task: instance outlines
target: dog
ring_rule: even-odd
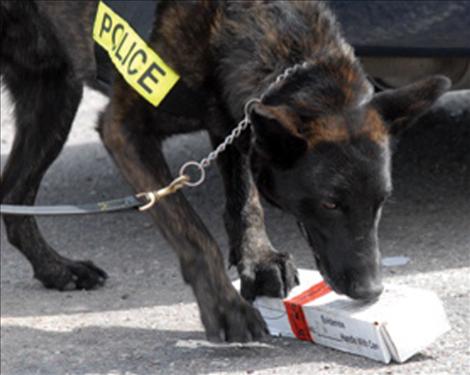
[[[267,330],[258,311],[249,303],[258,295],[284,297],[298,281],[294,263],[290,254],[274,249],[266,233],[260,195],[294,217],[301,225],[323,277],[335,291],[360,300],[375,300],[382,291],[379,244],[377,232],[383,204],[392,191],[391,172],[391,155],[393,141],[450,87],[446,77],[432,77],[402,88],[375,94],[350,45],[344,40],[334,16],[324,3],[313,1],[174,1],[159,1],[149,44],[193,91],[205,93],[200,116],[183,116],[159,110],[147,102],[117,74],[110,93],[110,102],[99,121],[99,132],[103,143],[124,176],[137,192],[154,190],[168,184],[172,177],[162,152],[162,142],[172,135],[207,130],[214,145],[220,144],[243,116],[245,103],[251,98],[263,98],[250,108],[251,126],[218,159],[226,194],[225,222],[230,242],[230,264],[237,266],[242,282],[241,297],[230,283],[219,248],[197,214],[180,192],[164,199],[148,212],[178,255],[184,281],[191,286],[196,297],[207,336],[210,340],[246,341],[262,337]],[[62,149],[81,98],[83,83],[98,88],[92,36],[96,2],[64,1],[1,2],[1,45],[0,58],[3,81],[14,99],[17,131],[13,147],[1,179],[1,202],[13,204],[33,204],[43,175]],[[78,289],[91,289],[103,284],[107,274],[91,262],[70,260],[58,254],[43,238],[33,217],[16,217],[4,215],[7,239],[30,260],[35,275],[46,287],[62,290],[72,284]],[[287,68],[293,68],[281,80],[275,81]]]

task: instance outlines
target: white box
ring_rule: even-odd
[[[295,337],[322,345],[387,363],[392,360],[402,363],[429,345],[441,335],[450,329],[443,306],[436,294],[430,291],[401,286],[385,284],[385,289],[378,302],[365,304],[337,294],[326,285],[317,271],[305,270],[300,269],[299,274],[300,285],[294,288],[285,300],[258,296],[254,303],[264,317],[271,335]],[[234,284],[239,289],[239,279]]]

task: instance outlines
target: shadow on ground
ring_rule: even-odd
[[[215,345],[205,342],[202,332],[190,331],[186,332],[166,330],[140,329],[121,327],[104,328],[92,326],[68,332],[53,332],[21,327],[8,326],[6,332],[20,342],[31,336],[36,338],[36,345],[32,348],[24,347],[24,354],[34,366],[30,368],[24,367],[25,373],[46,374],[55,374],[51,369],[63,368],[76,375],[95,373],[129,373],[143,375],[151,373],[193,373],[197,367],[199,375],[234,369],[238,372],[251,372],[268,368],[276,368],[288,365],[322,363],[325,370],[341,366],[348,366],[359,369],[370,370],[383,368],[382,364],[358,357],[313,345],[307,351],[303,350],[305,344],[295,340],[284,340],[268,338],[262,342],[242,345],[234,344]],[[76,348],[86,346],[91,350],[99,352],[99,356],[84,358],[76,354]],[[433,359],[425,355],[417,355],[410,361],[415,364]],[[51,344],[58,349],[54,353],[48,350]],[[390,372],[395,366],[388,366]],[[255,360],[262,357],[262,362]]]

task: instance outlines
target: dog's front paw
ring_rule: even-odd
[[[249,301],[253,301],[258,296],[264,295],[265,296],[282,298],[286,297],[290,290],[295,286],[299,284],[296,266],[290,254],[271,250],[261,254],[255,259],[242,258],[238,266],[241,282],[241,293],[243,297]]]
[[[61,290],[71,290],[75,289],[80,290],[84,289],[89,290],[103,285],[107,277],[107,273],[95,265],[90,261],[75,261],[65,258],[60,258],[43,264],[35,270],[35,277],[47,288]]]
[[[219,297],[213,298],[213,293],[205,293],[202,299],[198,299],[201,315],[201,319],[206,331],[206,335],[209,341],[218,342],[224,341],[233,342],[247,342],[255,340],[259,340],[268,334],[266,324],[258,310],[241,298],[234,288],[230,286],[224,292],[224,287],[218,291]]]

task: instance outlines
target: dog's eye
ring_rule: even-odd
[[[338,204],[332,201],[325,201],[321,203],[322,208],[330,210],[334,210],[338,208]]]

